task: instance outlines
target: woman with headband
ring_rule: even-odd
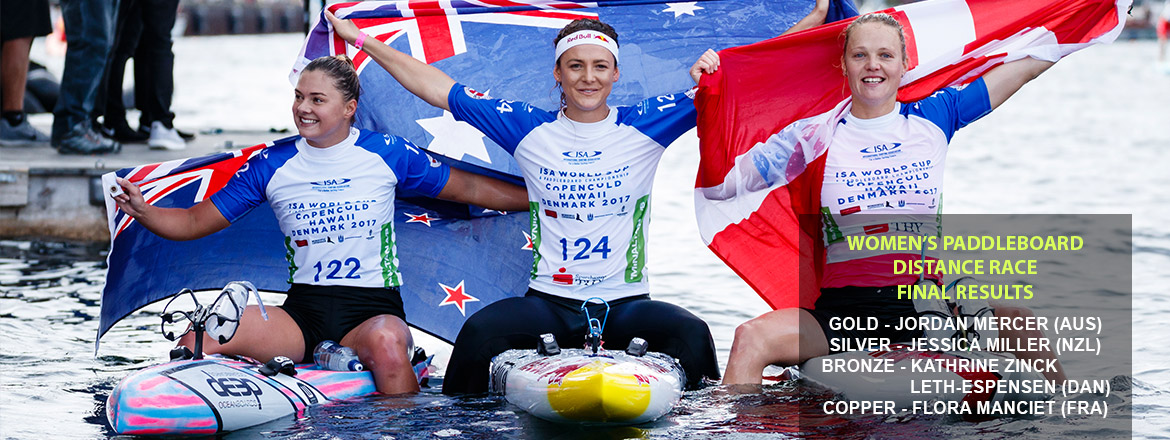
[[[495,302],[471,316],[460,331],[445,375],[444,394],[487,392],[490,358],[511,348],[536,348],[540,334],[552,333],[564,344],[580,340],[590,332],[581,309],[583,301],[599,297],[611,307],[604,328],[605,342],[612,347],[625,347],[634,336],[647,340],[650,349],[678,358],[692,388],[704,378],[718,379],[719,372],[712,338],[706,322],[679,306],[650,299],[645,263],[650,194],[656,168],[666,146],[696,125],[696,113],[690,92],[653,97],[631,107],[611,107],[606,100],[620,75],[618,35],[611,26],[592,19],[575,20],[563,28],[555,39],[554,77],[562,91],[562,106],[556,111],[541,110],[522,102],[491,99],[456,82],[442,72],[384,44],[362,45],[366,37],[351,22],[326,14],[338,35],[368,54],[410,92],[479,129],[516,158],[528,188],[534,260],[528,294]],[[718,68],[718,56],[707,50],[689,71],[693,79]]]

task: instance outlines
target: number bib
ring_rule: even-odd
[[[394,199],[398,186],[434,196],[446,185],[449,169],[444,165],[434,162],[407,141],[393,136],[351,129],[351,136],[341,143],[324,149],[312,147],[299,138],[278,142],[250,160],[212,200],[229,221],[235,221],[252,207],[265,200],[270,204],[285,236],[285,252],[290,265],[290,283],[368,287],[393,287],[401,284],[393,231]],[[420,176],[404,181],[398,176]]]
[[[526,103],[491,99],[456,84],[448,96],[455,118],[472,124],[514,155],[523,173],[529,194],[531,231],[536,252],[530,286],[537,290],[560,296],[583,299],[598,297],[608,300],[647,293],[649,289],[646,274],[646,239],[649,220],[650,194],[657,166],[666,146],[695,125],[695,112],[691,96],[682,93],[651,98],[631,107],[612,107],[604,120],[593,123],[574,122],[560,114],[537,109]]]

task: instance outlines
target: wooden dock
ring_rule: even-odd
[[[33,238],[94,241],[109,241],[104,194],[100,180],[103,174],[123,168],[184,158],[201,156],[238,149],[291,135],[258,130],[250,131],[197,133],[196,138],[187,143],[187,149],[175,151],[152,150],[144,143],[124,144],[121,153],[91,156],[62,155],[48,145],[29,147],[0,147],[0,238]],[[50,127],[37,127],[47,133]]]

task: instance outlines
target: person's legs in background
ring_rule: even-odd
[[[125,143],[146,142],[146,135],[130,128],[126,118],[126,107],[122,97],[126,63],[135,53],[143,27],[142,0],[121,0],[118,13],[114,47],[111,56],[105,88],[105,103],[103,111],[103,133],[117,141]]]
[[[2,45],[0,49],[0,101],[2,101],[2,120],[0,120],[0,146],[47,144],[49,137],[32,127],[29,123],[24,112],[25,91],[29,64],[29,54],[33,39],[37,36],[47,35],[51,30],[48,0],[1,0],[0,5],[0,21]]]
[[[172,150],[185,148],[185,141],[173,127],[174,114],[171,109],[174,86],[173,76],[174,66],[173,41],[171,32],[176,20],[179,0],[137,0],[141,5],[143,27],[141,37],[135,54],[136,106],[141,110],[140,129],[150,127],[150,136],[148,143],[151,148],[168,149]]]
[[[91,122],[99,90],[104,83],[104,75],[113,41],[114,16],[118,5],[118,0],[61,0],[61,10],[64,20],[68,45],[58,101],[55,109],[51,138],[52,145],[62,154],[100,154],[120,151],[120,144],[102,136],[93,129]]]

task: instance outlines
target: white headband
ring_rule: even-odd
[[[592,44],[602,46],[613,54],[616,63],[618,59],[618,45],[614,39],[600,32],[589,30],[581,30],[573,33],[563,38],[556,44],[555,55],[555,60],[559,60],[564,53],[571,48],[585,44]]]

